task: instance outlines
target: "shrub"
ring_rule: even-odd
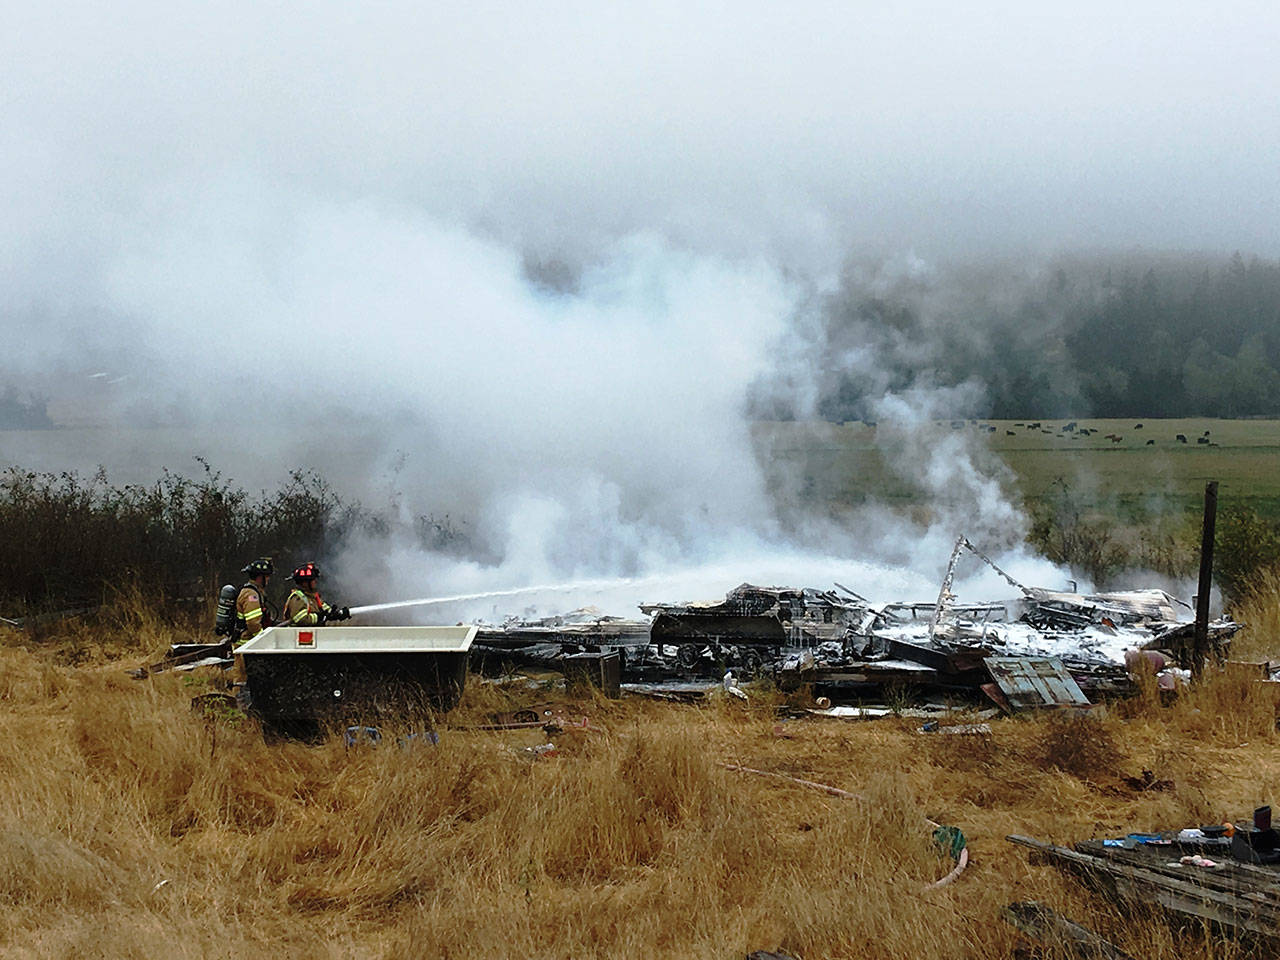
[[[1250,591],[1250,582],[1266,570],[1280,566],[1280,529],[1251,510],[1240,508],[1229,508],[1218,513],[1215,533],[1214,570],[1215,579],[1223,593],[1230,600],[1242,599]]]
[[[196,480],[165,471],[157,482],[148,486],[111,484],[102,470],[88,480],[74,473],[38,473],[12,468],[0,475],[0,559],[0,607],[13,612],[99,605],[122,584],[135,579],[145,585],[149,602],[208,593],[211,584],[238,579],[241,566],[252,556],[302,557],[327,555],[355,530],[386,535],[386,522],[355,504],[346,504],[316,475],[295,470],[276,492],[252,496],[202,461],[203,473]]]
[[[1125,548],[1113,535],[1115,521],[1087,514],[1082,499],[1071,491],[1060,477],[1055,483],[1053,493],[1032,508],[1032,523],[1027,537],[1028,541],[1052,561],[1082,572],[1097,585],[1103,583],[1129,564],[1130,558]]]
[[[1088,715],[1068,710],[1050,715],[1044,732],[1039,739],[1037,760],[1042,767],[1058,769],[1084,781],[1097,781],[1113,774],[1122,755],[1113,733],[1108,725]]]

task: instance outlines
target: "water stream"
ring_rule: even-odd
[[[637,578],[588,579],[555,584],[530,586],[473,593],[390,602],[350,607],[351,614],[356,615],[404,608],[536,593],[565,592],[576,590],[618,587],[656,581],[664,578],[652,576]]]

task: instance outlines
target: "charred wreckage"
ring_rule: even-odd
[[[898,688],[946,694],[984,690],[1002,706],[1021,693],[1050,704],[1086,703],[1089,698],[1128,690],[1136,658],[1148,660],[1166,685],[1191,665],[1192,608],[1159,589],[1089,594],[1023,586],[962,538],[956,542],[937,601],[874,603],[837,583],[833,590],[740,585],[717,603],[641,604],[646,620],[611,617],[589,608],[545,619],[509,619],[499,625],[480,624],[471,652],[472,668],[498,674],[516,666],[559,670],[568,676],[583,671],[604,684],[643,692],[698,693],[728,674],[742,680],[769,677],[785,689],[809,684],[814,692],[834,699],[859,700]],[[1006,602],[960,603],[951,591],[957,562],[966,550],[996,570],[1019,594]],[[1208,624],[1213,652],[1224,657],[1239,623],[1220,619]]]

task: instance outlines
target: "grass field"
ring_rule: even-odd
[[[1219,479],[1222,500],[1247,505],[1280,520],[1280,420],[1179,420],[1079,420],[1077,427],[1093,431],[1090,436],[1060,430],[1069,421],[1042,421],[1043,432],[1009,421],[943,421],[932,424],[920,444],[958,435],[970,440],[979,454],[992,456],[991,467],[1008,466],[1011,486],[1019,496],[1033,502],[1051,493],[1058,478],[1094,496],[1100,509],[1123,518],[1145,519],[1154,513],[1197,510],[1206,479]],[[57,473],[70,468],[90,475],[102,464],[113,481],[152,484],[164,468],[192,474],[199,469],[191,457],[199,454],[219,469],[234,463],[230,476],[250,489],[272,487],[281,480],[280,461],[289,462],[286,438],[262,445],[271,453],[249,458],[234,443],[234,436],[192,433],[181,429],[124,428],[110,431],[86,427],[43,431],[0,431],[0,468],[14,466]],[[920,495],[895,451],[902,439],[886,440],[886,430],[859,422],[770,422],[753,424],[753,436],[772,479],[811,502],[841,506],[877,500],[910,507]],[[352,469],[377,458],[374,448],[329,453],[299,448],[297,464],[315,468],[339,490],[361,492],[368,478]],[[1214,446],[1196,444],[1207,429]],[[1188,437],[1187,445],[1176,442],[1178,433]],[[1106,438],[1108,433],[1122,437],[1118,444]]]
[[[124,596],[96,621],[67,620],[40,640],[0,627],[0,958],[380,958],[729,960],[753,950],[781,950],[801,960],[996,959],[1017,956],[1017,937],[999,916],[1009,901],[1038,899],[1146,960],[1243,960],[1243,947],[1195,929],[1174,930],[1153,913],[1092,895],[1048,866],[1036,866],[1002,838],[1016,832],[1061,842],[1244,818],[1255,806],[1280,800],[1280,739],[1275,692],[1241,675],[1216,673],[1167,705],[1150,689],[1091,718],[1020,717],[993,720],[990,737],[926,735],[906,717],[864,722],[780,718],[778,692],[752,687],[750,703],[717,699],[703,705],[569,698],[554,689],[499,690],[471,679],[462,705],[439,724],[440,745],[345,749],[340,737],[316,744],[266,742],[251,717],[196,715],[190,698],[226,682],[222,674],[161,675],[138,682],[125,673],[195,632],[161,621],[138,596]],[[1280,577],[1273,577],[1235,613],[1248,627],[1235,644],[1240,658],[1280,657]],[[490,712],[549,700],[590,725],[552,735],[553,755],[526,752],[549,739],[542,731],[488,732],[474,729]],[[947,888],[925,889],[949,869],[922,826],[926,816],[965,831],[973,858],[969,869]],[[725,769],[725,762],[815,780],[858,794],[853,801]],[[1133,790],[1122,780],[1148,770],[1174,784],[1164,791]],[[1021,439],[1031,455],[1058,440],[1042,435]],[[1106,448],[1055,456],[1111,457]]]
[[[0,633],[0,953],[7,957],[673,958],[739,958],[752,949],[780,949],[800,958],[1006,958],[1016,943],[998,910],[1013,899],[1040,899],[1145,958],[1239,958],[1238,949],[1094,897],[1049,867],[1033,866],[1002,838],[1015,831],[1063,841],[1239,817],[1280,795],[1280,752],[1274,698],[1252,684],[1222,676],[1167,708],[1151,695],[1074,724],[1048,718],[996,720],[990,737],[922,736],[907,718],[855,723],[822,719],[779,721],[777,694],[754,690],[751,703],[713,701],[705,706],[577,700],[535,689],[505,694],[472,681],[463,704],[441,727],[439,747],[344,750],[342,742],[265,744],[252,720],[206,721],[187,702],[219,678],[164,675],[139,683],[124,674],[173,637],[156,622],[140,622],[127,634],[103,634],[83,625],[66,639],[84,662],[68,665],[58,636],[35,648],[16,633]],[[490,711],[549,698],[592,726],[554,736],[556,755],[534,759],[523,749],[548,740],[541,730],[499,733],[467,730]],[[951,865],[931,847],[924,816],[960,827],[970,840],[973,865],[946,889],[924,890]],[[855,802],[723,768],[723,761],[814,779],[860,794]],[[1146,769],[1175,782],[1172,791],[1136,793],[1119,779]]]
[[[1163,514],[1181,515],[1199,510],[1206,480],[1219,480],[1221,502],[1250,507],[1269,517],[1280,518],[1280,420],[1179,419],[1175,420],[1078,420],[1076,431],[1061,430],[1069,421],[1041,421],[1040,429],[1030,429],[1025,422],[988,420],[944,421],[931,424],[918,441],[924,445],[958,435],[968,438],[980,455],[990,455],[992,466],[1007,466],[1012,490],[1029,504],[1052,494],[1059,479],[1094,502],[1097,509],[1125,520],[1140,520]],[[905,468],[893,458],[897,441],[886,443],[883,429],[859,421],[842,424],[800,422],[758,424],[755,435],[776,475],[800,476],[802,494],[815,501],[849,505],[879,499],[909,507],[919,496]],[[1211,445],[1196,442],[1207,430]],[[1185,445],[1176,440],[1179,433],[1187,438]]]

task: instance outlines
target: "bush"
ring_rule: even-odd
[[[1096,782],[1112,776],[1122,755],[1111,728],[1106,723],[1086,714],[1079,714],[1072,711],[1062,711],[1050,716],[1045,730],[1039,741],[1037,759],[1041,768],[1062,770],[1080,780]]]
[[[1199,524],[1189,524],[1184,517],[1151,512],[1139,506],[1102,501],[1090,493],[1074,489],[1060,476],[1041,500],[1030,504],[1032,522],[1026,540],[1046,557],[1083,575],[1098,589],[1105,589],[1127,571],[1152,571],[1171,578],[1193,576],[1198,562]]]
[[[144,585],[150,601],[207,594],[212,584],[239,579],[239,570],[252,556],[309,557],[329,555],[354,530],[385,535],[387,523],[356,504],[346,504],[316,475],[294,470],[276,492],[253,497],[202,462],[204,473],[195,480],[165,471],[154,485],[112,485],[102,471],[87,480],[73,473],[36,473],[13,468],[0,475],[0,541],[6,545],[0,556],[0,607],[15,612],[99,605],[120,585],[135,579]]]
[[[1220,512],[1216,522],[1214,558],[1214,577],[1227,600],[1240,600],[1250,592],[1252,582],[1266,571],[1280,566],[1280,531],[1275,524],[1262,518],[1254,511],[1241,508],[1229,508]]]
[[[1086,505],[1082,498],[1071,491],[1063,478],[1058,478],[1050,495],[1032,508],[1032,523],[1027,537],[1028,541],[1053,562],[1065,565],[1084,574],[1095,584],[1101,585],[1131,563],[1131,558],[1124,546],[1115,539],[1113,532],[1116,525],[1114,520],[1086,513]]]

